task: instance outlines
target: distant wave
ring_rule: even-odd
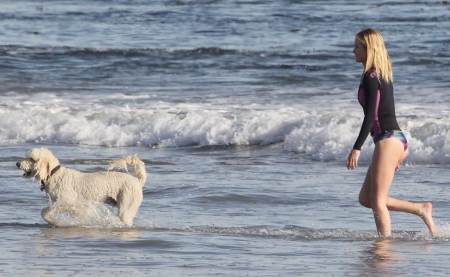
[[[253,54],[258,55],[262,53],[260,52],[245,51],[229,49],[223,49],[219,47],[202,47],[191,49],[153,48],[83,48],[59,46],[49,47],[33,47],[18,45],[0,45],[0,53],[5,54],[10,54],[14,55],[21,54],[47,54],[74,56],[90,54],[95,55],[101,54],[102,55],[118,55],[122,56],[126,55],[131,56],[148,55],[148,53],[160,53],[183,54],[191,55],[192,54],[211,54],[215,55],[228,54]]]
[[[8,56],[12,57],[22,55],[27,55],[30,60],[37,59],[40,63],[44,57],[50,58],[55,58],[63,56],[68,58],[98,57],[96,58],[114,57],[125,58],[157,56],[165,55],[174,56],[173,58],[183,58],[216,57],[224,55],[232,55],[244,57],[257,57],[262,58],[269,56],[276,59],[293,60],[293,59],[302,60],[308,59],[320,61],[326,61],[341,56],[341,52],[333,54],[320,52],[314,53],[301,54],[284,51],[257,51],[237,49],[226,49],[218,47],[199,47],[190,49],[170,48],[82,48],[62,46],[33,47],[20,45],[0,45],[0,60]],[[279,64],[280,68],[291,69],[296,65],[287,65]],[[310,65],[311,68],[316,67],[317,71],[317,66]]]

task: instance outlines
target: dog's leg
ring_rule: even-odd
[[[132,197],[122,197],[118,199],[117,203],[118,209],[118,216],[121,220],[124,223],[129,226],[133,226],[133,221],[136,214],[142,202],[143,198],[142,192],[138,193],[137,193]]]
[[[57,225],[57,222],[52,218],[50,213],[51,211],[51,207],[47,207],[41,210],[41,215],[44,220],[49,224],[55,226]]]

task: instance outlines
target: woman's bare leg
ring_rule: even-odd
[[[370,176],[371,174],[370,198],[370,202],[378,232],[382,237],[391,236],[391,221],[389,211],[387,207],[387,199],[389,190],[393,180],[397,158],[395,158],[395,163],[393,157],[398,157],[395,147],[398,145],[393,144],[393,148],[386,138],[384,141],[380,141],[376,146],[374,152],[371,165],[371,169]],[[385,146],[379,147],[379,145],[384,142]]]
[[[415,203],[401,200],[393,198],[388,196],[386,204],[389,211],[396,211],[410,213],[418,216],[422,218],[429,230],[431,235],[434,236],[436,231],[434,221],[432,217],[432,202],[419,203]]]
[[[430,231],[432,236],[435,232],[435,228],[432,216],[432,205],[430,202],[422,203],[414,203],[397,199],[387,196],[391,184],[393,179],[394,173],[400,163],[404,160],[408,153],[407,151],[403,151],[403,146],[400,141],[394,138],[391,138],[378,142],[375,148],[372,163],[367,172],[365,180],[360,192],[359,199],[361,205],[373,209],[378,232],[383,236],[387,236],[391,235],[391,228],[389,211],[396,211],[414,214],[421,217]]]

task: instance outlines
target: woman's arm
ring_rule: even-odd
[[[364,112],[365,116],[357,139],[354,145],[353,149],[360,150],[372,128],[374,122],[377,117],[377,112],[380,98],[379,87],[379,80],[377,76],[375,71],[370,71],[365,74],[363,80],[362,87],[364,91],[365,100],[364,107]]]

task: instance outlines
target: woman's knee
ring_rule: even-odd
[[[381,201],[383,200],[376,196],[372,198],[371,198],[369,202],[370,202],[370,206],[374,212],[378,212],[387,208],[386,205],[385,201]]]

